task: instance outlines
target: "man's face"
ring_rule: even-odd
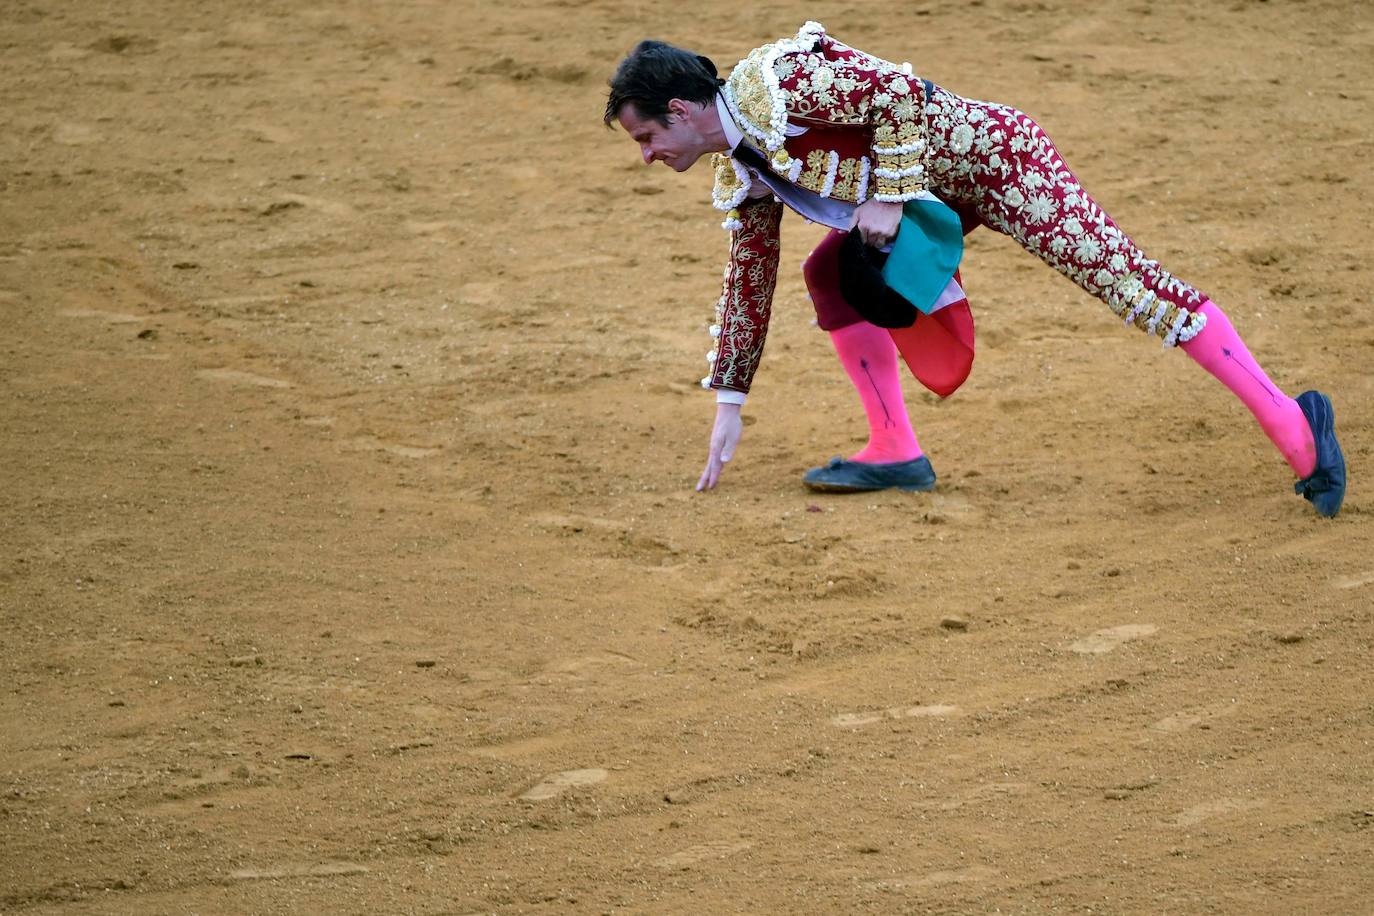
[[[640,147],[642,156],[647,165],[659,160],[676,171],[683,172],[692,166],[709,148],[692,116],[694,110],[681,100],[673,100],[669,103],[667,117],[670,123],[666,127],[652,118],[642,118],[632,102],[623,106],[618,116],[619,123]]]

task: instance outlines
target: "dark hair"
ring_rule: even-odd
[[[608,127],[625,105],[632,104],[640,117],[653,119],[667,127],[667,103],[674,98],[705,105],[713,101],[717,88],[724,83],[718,78],[715,64],[708,58],[660,41],[645,40],[640,42],[620,64],[609,81],[610,91],[603,120]]]

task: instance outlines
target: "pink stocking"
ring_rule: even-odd
[[[832,331],[830,336],[840,360],[860,396],[870,429],[869,442],[864,449],[852,456],[849,460],[867,463],[888,463],[909,461],[921,456],[922,451],[911,426],[904,403],[896,347],[887,330],[865,322],[858,322]]]
[[[1299,478],[1307,478],[1315,469],[1315,446],[1311,430],[1300,407],[1271,381],[1255,361],[1223,311],[1209,299],[1197,311],[1207,315],[1206,325],[1196,337],[1179,345],[1185,353],[1234,393],[1254,415],[1264,431]]]

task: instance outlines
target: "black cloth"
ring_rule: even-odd
[[[889,286],[880,272],[888,257],[886,253],[864,243],[858,229],[850,230],[841,246],[839,254],[839,285],[842,296],[867,322],[885,328],[905,328],[914,325],[918,314],[916,307]]]

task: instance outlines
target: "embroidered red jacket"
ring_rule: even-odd
[[[825,196],[860,204],[870,198],[905,202],[925,191],[923,87],[907,66],[898,66],[847,46],[828,36],[820,24],[808,21],[796,36],[757,48],[738,64],[722,88],[722,96],[745,137],[771,158],[775,170],[797,184]],[[728,156],[716,155],[713,204],[728,212],[724,226],[732,231],[730,257],[712,331],[717,343],[711,352],[712,372],[702,381],[705,387],[747,392],[762,355],[776,280],[782,205],[755,186],[747,169]],[[787,137],[788,124],[808,129],[798,136]]]

